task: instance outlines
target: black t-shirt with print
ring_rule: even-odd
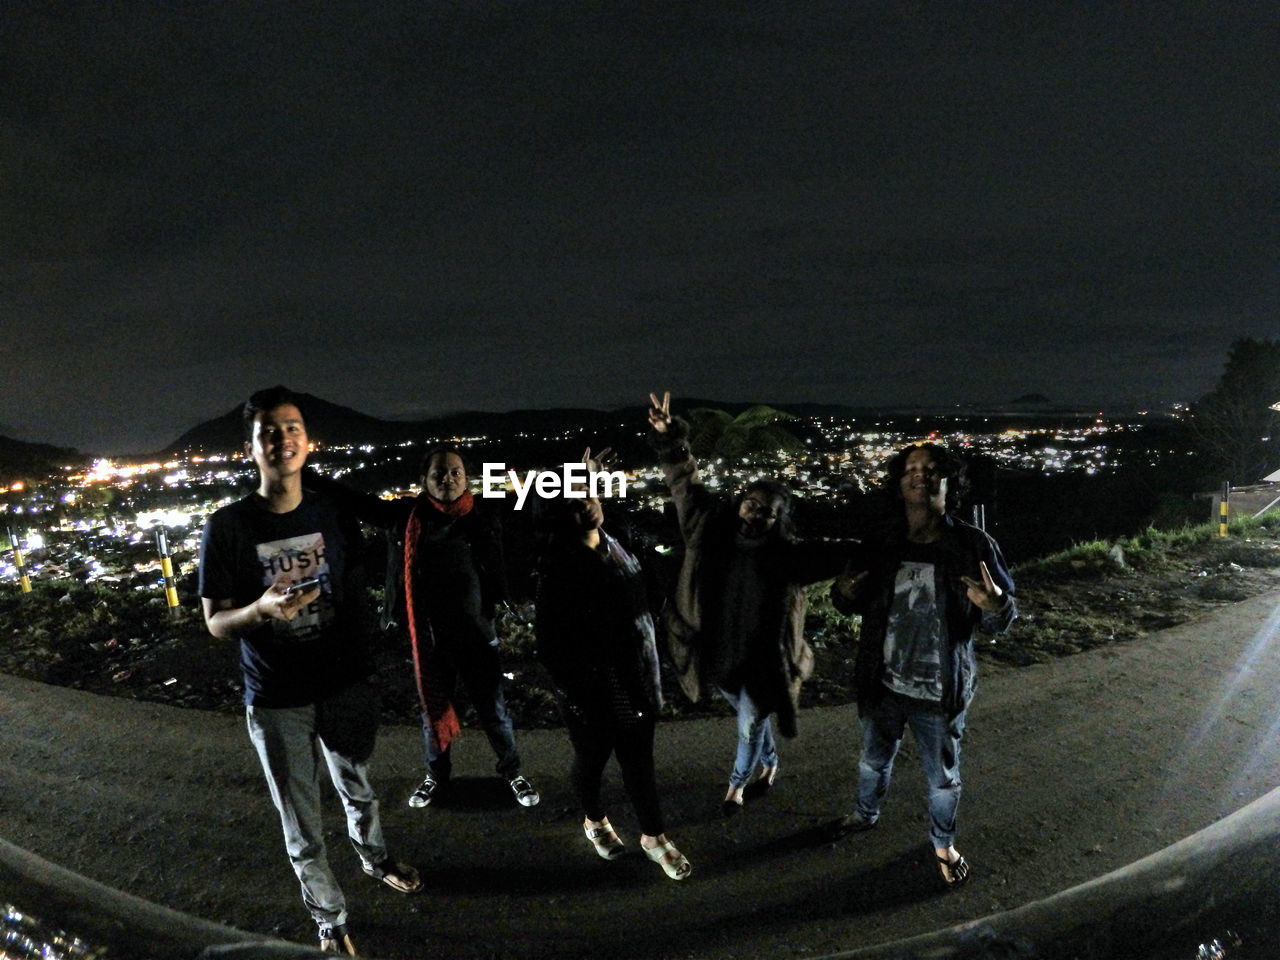
[[[891,690],[912,698],[940,701],[943,695],[943,670],[946,642],[945,590],[938,590],[937,571],[944,562],[940,543],[919,544],[907,542],[895,578],[893,600],[889,611],[884,646],[885,667],[884,682]]]
[[[362,612],[363,593],[359,567],[360,535],[354,520],[341,514],[327,498],[305,491],[301,504],[284,515],[273,512],[257,493],[218,510],[208,519],[203,532],[199,572],[199,595],[214,600],[230,600],[234,609],[253,603],[282,572],[293,582],[318,577],[322,594],[290,621],[268,621],[237,636],[240,641],[245,703],[262,707],[295,707],[326,699],[369,674],[368,627]]]

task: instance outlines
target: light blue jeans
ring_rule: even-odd
[[[779,764],[776,745],[772,729],[770,715],[763,715],[744,687],[734,693],[718,687],[720,693],[736,711],[738,742],[734,766],[730,779],[730,785],[735,788],[745,786],[759,767],[775,767]]]
[[[950,719],[940,704],[906,697],[886,690],[881,701],[861,717],[862,745],[858,784],[858,810],[863,817],[873,821],[878,818],[881,804],[890,784],[893,766],[906,727],[910,727],[919,749],[928,786],[929,840],[936,849],[945,849],[953,844],[956,831],[956,815],[961,793],[960,746],[965,724],[965,711]]]
[[[279,813],[288,855],[301,886],[304,903],[319,926],[345,923],[347,915],[345,897],[328,863],[321,816],[320,771],[322,761],[343,804],[351,843],[365,864],[377,864],[388,858],[375,796],[364,765],[328,747],[317,731],[315,705],[293,708],[245,707],[249,735],[263,768],[273,801]]]

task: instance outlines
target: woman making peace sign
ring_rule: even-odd
[[[717,689],[737,714],[738,745],[723,804],[727,814],[742,808],[746,787],[754,777],[762,790],[773,783],[779,763],[771,718],[776,715],[780,734],[795,737],[801,684],[812,672],[814,657],[803,633],[807,601],[805,585],[836,576],[843,566],[847,549],[843,544],[799,541],[790,530],[790,493],[777,481],[757,478],[733,501],[707,491],[688,446],[689,425],[671,414],[669,392],[660,400],[651,393],[650,435],[676,507],[685,549],[673,603],[667,610],[668,645],[685,695],[696,702],[703,682]]]
[[[1014,586],[996,542],[983,531],[960,521],[947,512],[956,506],[964,490],[963,464],[939,444],[923,444],[902,449],[889,461],[886,491],[889,504],[886,529],[880,537],[867,543],[864,558],[835,582],[831,598],[841,612],[863,615],[854,684],[863,736],[856,811],[837,822],[838,834],[869,829],[876,823],[905,727],[909,726],[918,744],[929,786],[930,835],[942,877],[949,887],[965,882],[970,867],[954,846],[956,812],[961,788],[959,761],[966,712],[975,688],[975,635],[978,629],[1003,633],[1015,619]]]

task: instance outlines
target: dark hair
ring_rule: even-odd
[[[303,422],[307,419],[298,395],[282,385],[275,386],[257,391],[251,395],[245,403],[242,410],[242,419],[245,442],[252,441],[255,418],[259,413],[272,410],[286,404],[295,405],[303,415]]]
[[[464,470],[470,478],[472,473],[466,456],[460,447],[452,443],[442,443],[429,448],[423,455],[420,461],[419,474],[422,478],[427,475],[431,462],[436,457],[451,454],[457,455],[462,462]]]
[[[583,529],[576,523],[576,514],[584,500],[560,496],[532,498],[533,574],[540,592],[542,582],[565,556],[564,551],[582,542]]]
[[[765,478],[758,478],[748,482],[735,502],[735,510],[749,493],[762,492],[770,502],[778,500],[778,511],[769,535],[785,541],[793,541],[795,537],[794,525],[792,517],[792,494],[786,486],[778,481]]]
[[[537,497],[533,502],[533,513],[532,518],[535,536],[540,543],[548,546],[564,538],[571,538],[582,533],[575,525],[575,515],[579,509],[577,505],[586,501],[559,495],[552,497]]]
[[[907,457],[916,450],[928,451],[939,470],[940,475],[948,480],[945,507],[946,512],[953,512],[969,491],[966,463],[949,448],[941,443],[927,442],[903,447],[887,463],[886,490],[890,503],[896,506],[902,503],[901,481],[905,473]]]

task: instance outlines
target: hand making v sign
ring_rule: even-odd
[[[670,426],[672,418],[670,411],[670,391],[665,391],[661,403],[655,394],[650,393],[649,398],[651,402],[651,407],[648,414],[650,424],[655,431],[660,434],[666,433]]]
[[[985,561],[979,561],[980,574],[982,578],[981,582],[963,575],[959,578],[965,583],[968,598],[977,606],[984,611],[991,612],[1001,609],[1004,605],[1002,588],[993,581]]]

